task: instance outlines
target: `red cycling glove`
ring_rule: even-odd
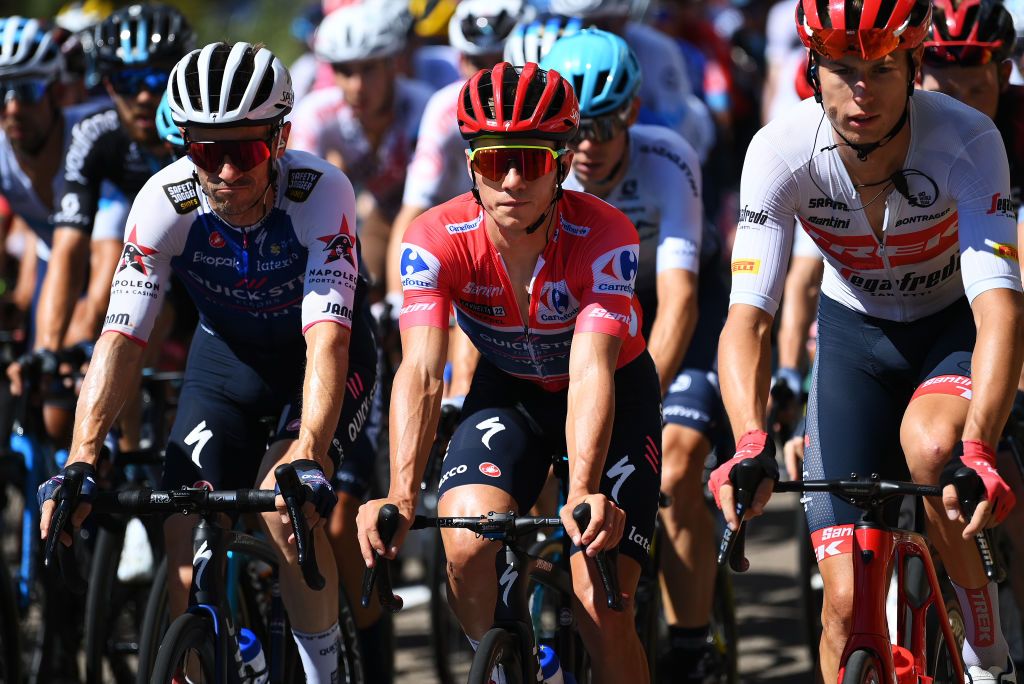
[[[765,475],[777,480],[779,476],[778,465],[775,458],[775,445],[766,432],[761,430],[752,430],[743,434],[737,444],[735,456],[719,466],[711,473],[708,484],[719,510],[721,506],[719,493],[722,486],[729,481],[733,467],[743,460],[750,458],[756,459],[765,471]]]
[[[963,440],[963,455],[960,459],[963,465],[975,471],[981,480],[985,491],[985,498],[991,503],[993,518],[997,524],[1002,522],[1009,514],[1015,506],[1016,498],[1008,485],[999,474],[995,466],[996,458],[994,449],[980,440]]]

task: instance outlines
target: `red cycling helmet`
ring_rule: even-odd
[[[998,63],[1010,57],[1016,38],[1016,34],[1012,16],[1002,3],[995,0],[934,0],[933,20],[930,33],[925,42],[924,61],[935,66],[950,65],[977,66],[994,62]]]
[[[804,45],[814,52],[831,59],[838,59],[854,53],[867,61],[879,59],[897,50],[912,50],[921,44],[931,24],[931,4],[929,0],[799,0],[796,10],[797,31]]]
[[[470,141],[483,136],[498,136],[506,138],[534,138],[563,142],[573,138],[580,120],[579,105],[571,85],[554,70],[543,70],[535,63],[528,63],[521,67],[514,67],[505,61],[488,70],[481,70],[467,81],[460,92],[457,115],[460,132],[464,139]]]

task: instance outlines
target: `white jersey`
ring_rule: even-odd
[[[682,269],[699,274],[703,216],[701,176],[699,161],[693,148],[675,132],[660,126],[634,125],[629,130],[629,149],[628,168],[623,178],[603,199],[621,211],[629,218],[638,231],[640,244],[636,291],[642,297],[655,292],[657,274],[668,269]],[[569,190],[584,190],[579,181],[571,172],[562,185]]]
[[[260,223],[246,228],[232,227],[211,211],[207,196],[197,188],[192,161],[184,157],[155,174],[137,195],[129,216],[124,249],[113,278],[109,308],[102,332],[115,331],[143,343],[149,338],[173,269],[197,306],[202,327],[234,345],[271,349],[295,343],[311,325],[326,320],[350,327],[359,269],[355,247],[355,198],[351,183],[339,169],[305,152],[289,151],[279,160],[274,206]]]
[[[0,194],[7,199],[13,213],[21,217],[37,237],[37,256],[44,261],[48,259],[54,228],[52,211],[39,197],[29,177],[20,166],[13,148],[4,133],[0,129]],[[101,197],[93,221],[92,240],[118,239],[122,237],[130,202],[113,183],[106,181],[101,186]],[[69,150],[73,127],[85,117],[109,107],[111,101],[105,99],[64,109],[63,154]],[[60,171],[64,166],[63,155],[52,183],[54,201],[59,201],[63,194],[64,177]]]
[[[715,141],[715,128],[708,109],[693,92],[682,51],[672,38],[648,25],[629,21],[623,34],[624,39],[637,56],[643,78],[639,94],[642,109],[641,120],[647,123],[655,123],[669,127],[681,134],[699,154],[703,161]]]
[[[466,165],[465,151],[467,146],[459,131],[457,119],[458,96],[465,81],[456,81],[433,94],[426,105],[420,123],[415,152],[407,170],[402,204],[425,209],[436,206],[470,190],[472,184]]]
[[[327,88],[311,92],[296,107],[291,117],[292,130],[289,143],[291,149],[306,151],[323,158],[332,152],[340,153],[343,161],[343,169],[354,185],[357,193],[370,192],[385,212],[394,215],[400,206],[406,170],[414,149],[421,116],[432,91],[424,84],[401,77],[396,79],[393,107],[394,121],[376,148],[371,145],[357,116],[346,102],[340,88]]]
[[[802,65],[807,52],[797,33],[794,18],[794,3],[790,0],[781,0],[770,8],[766,21],[766,38],[765,57],[769,67],[775,73],[777,80],[773,98],[767,105],[768,121],[773,119],[800,101],[795,85],[795,80]]]
[[[911,137],[903,175],[907,183],[906,192],[869,188],[858,194],[836,149],[821,150],[833,146],[833,130],[816,101],[806,100],[760,130],[749,145],[742,173],[739,221],[732,259],[732,302],[753,305],[774,315],[781,299],[795,216],[824,254],[826,266],[821,293],[856,311],[887,320],[912,321],[937,312],[965,295],[972,301],[980,293],[993,288],[1021,289],[1014,210],[1011,198],[1007,158],[999,132],[988,117],[940,93],[917,91],[910,102],[909,122]],[[877,238],[860,206],[879,190],[886,194],[875,201],[886,202],[882,241]]]

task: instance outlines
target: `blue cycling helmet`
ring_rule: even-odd
[[[637,57],[625,41],[615,34],[594,28],[589,28],[573,35],[558,39],[541,62],[542,68],[556,70],[572,83],[579,101],[581,119],[593,119],[627,109],[633,101],[640,87],[642,79]]]
[[[514,66],[523,66],[529,62],[540,63],[555,42],[562,38],[579,32],[584,26],[579,18],[554,15],[544,15],[529,21],[519,21],[508,36],[504,44],[504,60]]]
[[[173,121],[171,109],[169,104],[166,91],[165,91],[156,112],[156,124],[158,136],[161,140],[166,142],[177,148],[184,148],[185,142],[181,132],[177,125]]]

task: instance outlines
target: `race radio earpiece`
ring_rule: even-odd
[[[818,66],[817,61],[813,55],[809,55],[806,71],[806,78],[811,85],[813,90],[816,103],[821,104],[822,100],[821,88],[818,73]]]

